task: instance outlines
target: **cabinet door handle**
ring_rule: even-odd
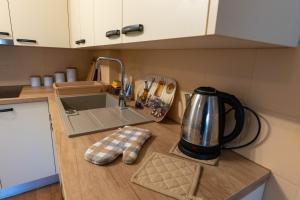
[[[81,39],[76,41],[75,40],[75,44],[79,45],[80,44],[85,44],[86,40],[85,42],[85,39]]]
[[[37,41],[36,40],[26,39],[17,39],[17,42],[24,43],[35,43],[36,45]]]
[[[0,32],[0,35],[9,36],[10,34],[11,33],[5,32]]]
[[[111,37],[116,36],[120,36],[120,30],[111,30],[106,32],[106,37],[110,38]]]
[[[141,24],[136,24],[134,25],[126,26],[122,28],[122,34],[126,34],[132,32],[143,32],[144,28],[145,27]]]
[[[11,112],[15,110],[12,108],[7,108],[5,109],[0,109],[0,113],[7,112]]]

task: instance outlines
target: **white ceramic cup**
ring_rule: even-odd
[[[40,76],[31,76],[30,78],[32,88],[33,87],[41,87],[41,80]]]
[[[57,72],[54,74],[55,80],[55,82],[58,83],[65,82],[65,73],[63,72]]]
[[[76,81],[77,77],[77,68],[73,67],[69,67],[66,69],[67,81],[68,82],[72,82]]]
[[[43,82],[45,87],[52,87],[53,83],[53,76],[47,75],[43,77]]]

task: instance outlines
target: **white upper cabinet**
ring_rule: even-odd
[[[9,0],[9,5],[10,9],[11,19],[15,45],[35,46],[52,47],[69,47],[69,40],[68,19],[67,4],[67,0]]]
[[[210,0],[210,5],[207,35],[217,35],[226,36],[259,42],[287,46],[296,47],[298,43],[300,35],[300,0],[223,0]]]
[[[119,48],[203,48],[207,47],[214,48],[246,48],[283,46],[296,47],[300,44],[299,40],[300,32],[299,13],[300,4],[299,0],[192,0],[71,0],[0,0],[0,42],[10,41],[2,39],[14,39],[15,45],[54,47],[69,47],[70,43],[73,48],[99,46]]]
[[[12,39],[13,36],[12,35],[10,19],[9,9],[7,0],[0,0],[0,39]]]
[[[95,37],[95,45],[104,45],[121,43],[122,42],[121,38],[122,20],[122,0],[95,0],[94,13],[95,19],[94,17]]]
[[[80,0],[69,0],[68,3],[69,18],[70,38],[70,43],[73,48],[79,47],[79,44],[77,44],[77,40],[78,42],[81,38],[80,33]]]
[[[157,0],[124,0],[123,5],[123,34],[124,32],[123,42],[127,43],[132,42],[154,40],[188,37],[205,35],[206,31],[207,17],[209,4],[209,0],[163,0],[165,1]]]
[[[85,40],[85,44],[84,42],[83,46],[93,46],[94,44],[94,11],[93,13],[94,7],[94,0],[80,0],[80,20],[81,34],[81,38]]]
[[[71,47],[75,48],[80,47],[86,47],[93,46],[94,44],[94,0],[69,0],[69,14],[71,42]]]
[[[298,46],[300,33],[299,12],[299,0],[202,0],[92,0],[70,0],[69,8],[72,42],[72,47],[99,46],[107,47],[106,45],[115,45],[108,47],[116,48],[227,48],[241,48],[274,47],[283,46],[294,47]],[[118,36],[120,30],[122,36]],[[123,44],[117,46],[114,44]]]
[[[245,47],[268,46],[277,45],[295,47],[298,45],[300,33],[299,12],[300,2],[296,0],[222,0],[166,0],[162,1],[158,0],[123,0],[123,32],[128,33],[123,36],[123,42],[127,43],[143,41],[152,41],[157,43],[151,47],[167,47],[163,45],[173,46],[177,43],[177,47],[187,46],[194,47]],[[158,44],[160,39],[173,39],[175,38],[180,40],[165,41]]]

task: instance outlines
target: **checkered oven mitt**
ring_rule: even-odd
[[[130,164],[134,163],[142,146],[147,139],[151,136],[151,132],[148,130],[130,126],[126,126],[123,128],[121,128],[111,135],[101,140],[94,144],[86,151],[84,156],[86,160],[95,164],[102,165],[108,164],[113,161],[121,154],[123,154],[123,162],[126,164]]]

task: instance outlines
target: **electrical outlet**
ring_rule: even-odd
[[[175,121],[180,122],[181,122],[182,118],[183,118],[184,112],[186,108],[187,104],[186,105],[187,100],[187,96],[191,95],[192,93],[185,91],[180,91],[179,94],[180,94],[178,98],[179,98],[178,100],[176,112],[177,115],[174,117],[176,117]]]
[[[184,111],[186,107],[188,102],[189,102],[189,101],[191,97],[192,93],[185,91],[181,91],[181,100],[183,104],[183,109]]]

